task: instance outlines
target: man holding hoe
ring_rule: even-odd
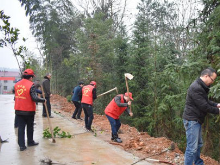
[[[129,100],[133,100],[131,91],[128,93],[116,95],[113,99],[108,105],[105,110],[105,113],[110,123],[112,132],[112,136],[111,140],[118,143],[122,143],[122,141],[118,136],[118,131],[121,125],[120,119],[119,118],[122,113],[126,110],[129,114],[131,116],[133,116],[133,114],[128,107],[129,106],[131,105],[131,101]]]

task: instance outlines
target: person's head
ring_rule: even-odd
[[[33,81],[33,77],[35,76],[34,73],[35,72],[31,69],[26,69],[23,73],[23,78],[25,79],[29,79],[27,80]]]
[[[80,81],[79,84],[79,86],[83,87],[84,86],[84,82]]]
[[[95,81],[91,81],[90,84],[91,85],[93,85],[96,89],[96,82]]]
[[[47,73],[44,78],[52,79],[51,78],[52,74],[51,73]]]
[[[209,86],[214,83],[214,82],[217,77],[217,73],[215,69],[214,71],[214,69],[209,67],[209,68],[206,69],[202,71],[200,77],[204,83],[208,86]]]
[[[133,100],[132,93],[131,92],[127,93],[127,91],[124,95],[124,99],[126,100],[127,103],[129,100]]]

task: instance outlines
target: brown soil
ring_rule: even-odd
[[[127,151],[141,158],[148,158],[163,161],[169,162],[173,164],[180,165],[184,165],[184,152],[180,151],[176,144],[170,140],[164,137],[160,137],[156,138],[152,137],[146,132],[140,132],[135,128],[128,125],[122,124],[119,134],[120,137],[123,141],[123,143],[116,143],[111,141],[111,128],[106,116],[94,114],[94,118],[92,126],[94,131],[94,135],[108,142],[113,145],[120,147]],[[52,95],[51,102],[52,106],[59,106],[60,108],[59,113],[67,117],[71,118],[72,113],[73,113],[75,108],[73,104],[67,101],[67,99],[58,95]],[[202,158],[207,165],[220,165],[220,163],[209,157],[202,155]],[[81,120],[76,120],[80,125],[84,126],[84,122]],[[171,145],[175,145],[175,149],[173,150],[170,149]],[[83,111],[81,117],[84,117]]]

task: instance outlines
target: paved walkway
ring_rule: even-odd
[[[43,130],[49,127],[47,118],[42,118],[42,104],[38,104],[35,119],[36,126],[35,124],[34,141],[39,142],[39,146],[29,147],[28,146],[27,150],[21,152],[17,143],[17,129],[14,128],[14,106],[13,95],[0,95],[0,135],[3,140],[9,138],[9,142],[7,143],[0,144],[0,164],[5,165],[44,165],[40,161],[48,158],[54,162],[61,164],[70,165],[129,165],[140,159],[127,152],[96,137],[91,133],[86,131],[76,122],[72,122],[56,114],[53,114],[54,118],[50,119],[52,124],[53,128],[57,126],[63,131],[68,132],[71,134],[79,134],[71,138],[56,138],[56,143],[52,143],[51,140],[43,138]],[[149,165],[151,164],[145,161],[141,161],[135,165]]]

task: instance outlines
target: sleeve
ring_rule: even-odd
[[[34,85],[33,84],[30,90],[30,93],[31,97],[34,102],[45,102],[45,99],[41,98],[38,97],[36,91],[36,89]]]
[[[119,107],[127,107],[129,105],[126,103],[121,103],[121,97],[120,96],[116,96],[114,99],[116,103]]]
[[[50,91],[50,81],[49,80],[45,80],[43,83],[44,92],[45,92],[47,96],[50,96],[51,92]]]
[[[80,100],[82,100],[82,88],[81,88],[78,94]]]
[[[97,97],[96,92],[96,88],[93,88],[93,92],[92,90],[93,95],[93,99],[94,101]]]
[[[34,88],[36,89],[36,93],[41,94],[42,94],[42,91],[38,89]]]
[[[215,105],[215,103],[208,100],[206,100],[205,96],[204,98],[204,93],[200,90],[199,89],[195,89],[191,92],[193,93],[193,97],[192,97],[194,100],[195,105],[202,111],[207,113],[218,114],[219,114],[219,110]]]

